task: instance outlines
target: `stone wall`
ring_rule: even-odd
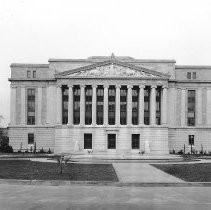
[[[37,149],[39,150],[42,148],[47,151],[50,148],[53,153],[54,149],[54,128],[50,127],[32,127],[26,126],[28,127],[9,127],[9,131],[8,133],[10,141],[9,142],[12,147],[13,147],[14,151],[18,151],[20,148],[21,143],[22,143],[22,147],[25,151],[28,147],[28,133],[34,133],[36,145]]]
[[[207,151],[211,151],[211,128],[209,127],[205,128],[173,128],[169,129],[169,148],[171,152],[174,149],[176,152],[184,148],[184,143],[187,149],[186,152],[188,151],[188,148],[190,148],[189,143],[189,135],[194,135],[194,149],[198,151],[202,150],[201,149],[201,146],[203,146],[203,149]]]
[[[68,128],[67,126],[58,126],[55,130],[55,153],[66,152],[73,152],[77,143],[79,145],[80,151],[84,151],[84,133],[92,133],[92,141],[93,151],[97,152],[101,151],[111,153],[128,153],[132,152],[131,145],[131,134],[140,134],[140,150],[135,150],[137,153],[145,150],[145,144],[148,140],[150,149],[150,153],[155,154],[169,154],[168,145],[168,128],[164,127],[129,127],[125,126],[119,127],[105,127],[101,126],[93,127],[82,127],[78,126]],[[116,150],[107,150],[107,135],[108,133],[116,134]]]

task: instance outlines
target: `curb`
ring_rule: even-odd
[[[7,179],[0,179],[0,184],[19,185],[32,185],[41,186],[39,185],[46,186],[69,186],[73,185],[84,186],[106,186],[125,187],[211,187],[211,182],[194,182],[174,183],[126,183],[122,182],[102,181],[75,181],[55,180],[25,180]]]

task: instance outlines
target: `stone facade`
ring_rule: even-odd
[[[207,66],[177,66],[175,60],[144,60],[134,59],[130,57],[108,57],[94,56],[87,59],[50,59],[48,64],[11,64],[11,100],[9,133],[10,143],[14,150],[27,149],[36,142],[37,149],[41,149],[48,150],[49,148],[56,153],[78,151],[86,153],[85,145],[84,134],[92,134],[92,151],[103,153],[137,153],[143,151],[150,153],[168,154],[172,150],[178,151],[186,147],[186,152],[190,147],[190,137],[195,140],[191,143],[195,150],[202,150],[211,151],[211,67]],[[108,100],[108,95],[109,87],[115,87],[115,125],[108,124],[109,118],[108,113],[109,109]],[[126,108],[127,114],[127,120],[126,124],[120,124],[120,118],[121,114],[120,109],[120,91],[123,86],[126,90],[127,94],[127,104]],[[92,92],[91,123],[86,125],[85,121],[85,109],[86,104],[85,97],[85,91],[87,86],[91,87]],[[99,86],[103,87],[103,124],[98,124],[96,119],[97,113],[97,108],[96,104],[97,96],[97,89]],[[74,123],[74,88],[77,86],[80,90],[80,124]],[[135,86],[138,90],[138,110],[137,115],[138,123],[133,124],[132,120],[133,112],[133,89]],[[30,123],[28,118],[31,114],[29,108],[28,89],[34,89],[34,95],[33,116],[34,122]],[[145,91],[147,87],[149,90],[149,123],[145,124]],[[67,122],[63,122],[64,111],[63,102],[63,92],[65,86],[68,98],[67,113],[68,118]],[[108,134],[116,134],[116,143],[115,148],[108,149]],[[132,134],[139,134],[139,144],[137,148],[132,148]],[[194,91],[195,98],[191,108],[189,108],[189,91]],[[160,106],[160,118],[157,122],[157,110]],[[157,102],[158,87],[160,91],[160,103]],[[29,134],[33,134],[33,141],[29,140]]]

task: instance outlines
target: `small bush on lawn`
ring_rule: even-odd
[[[9,144],[9,138],[7,137],[2,137],[2,140],[0,144],[0,152],[7,153],[12,153],[13,151],[12,145],[11,147]]]
[[[183,150],[181,150],[177,152],[179,153],[177,154],[182,155],[183,154]]]

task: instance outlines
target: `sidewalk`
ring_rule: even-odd
[[[116,172],[120,182],[127,183],[184,183],[185,181],[170,175],[146,163],[113,163],[113,166]]]

